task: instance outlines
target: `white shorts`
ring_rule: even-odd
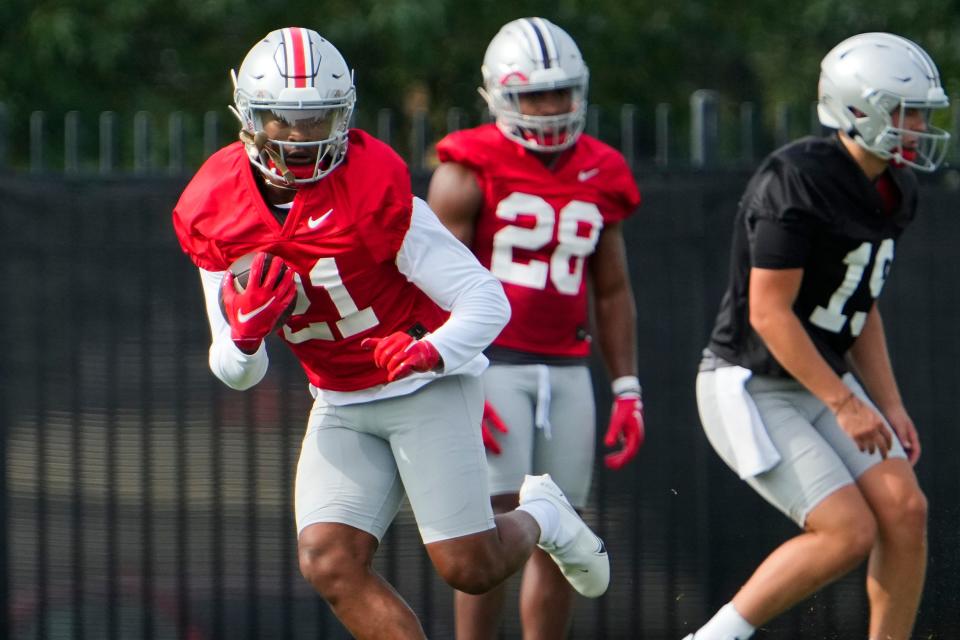
[[[767,471],[745,478],[746,482],[766,500],[802,527],[809,512],[829,495],[844,486],[852,484],[867,470],[882,461],[879,451],[871,454],[859,450],[856,444],[840,427],[833,413],[818,399],[796,380],[763,376],[752,376],[746,381],[745,388],[762,423],[759,427],[765,430],[780,456],[780,462]],[[704,430],[714,449],[733,470],[739,473],[734,452],[735,442],[731,442],[720,413],[715,380],[716,371],[701,371],[697,379],[697,399]],[[843,381],[862,401],[874,406],[861,386],[852,375],[846,374]],[[887,457],[906,458],[905,452],[894,431],[890,429],[894,441]]]
[[[590,488],[595,446],[595,406],[590,372],[586,366],[561,366],[492,364],[482,376],[484,393],[509,430],[506,435],[494,430],[493,436],[501,444],[501,455],[488,454],[491,495],[518,493],[525,475],[549,473],[574,507],[585,507]]]
[[[298,534],[309,525],[326,522],[347,524],[381,538],[398,511],[405,490],[425,544],[484,531],[495,527],[488,494],[486,464],[480,429],[483,401],[481,385],[477,377],[455,375],[440,378],[408,395],[346,406],[331,406],[316,400],[311,411],[297,469],[295,503]]]

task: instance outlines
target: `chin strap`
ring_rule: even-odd
[[[269,140],[265,133],[261,131],[255,133],[245,129],[241,129],[239,133],[239,139],[246,145],[252,145],[257,149],[258,153],[266,153],[277,169],[286,185],[291,185],[295,183],[295,177],[292,171],[287,167],[280,154],[276,151],[268,144]]]
[[[241,123],[241,129],[239,132],[239,140],[248,146],[252,145],[257,150],[258,154],[266,153],[278,171],[285,185],[272,184],[282,187],[288,187],[295,184],[296,178],[292,171],[288,168],[281,155],[268,144],[269,139],[263,131],[252,132],[246,128],[246,121],[237,109],[233,106],[229,104],[228,108]],[[234,83],[236,86],[236,80],[234,76]]]

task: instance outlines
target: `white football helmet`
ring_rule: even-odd
[[[938,71],[932,59],[919,45],[905,38],[887,33],[865,33],[848,38],[832,49],[822,61],[818,92],[818,113],[820,121],[824,126],[844,131],[862,147],[881,158],[888,158],[926,172],[934,171],[944,159],[950,134],[929,124],[930,110],[949,107],[949,100],[942,87]],[[903,127],[907,109],[922,109],[928,121],[926,131],[914,131]],[[909,140],[917,140],[916,148],[904,146],[904,135]],[[898,113],[898,125],[894,126],[892,113]]]
[[[347,133],[356,98],[352,71],[336,48],[316,32],[305,28],[283,28],[271,32],[248,52],[238,72],[231,71],[235,87],[233,111],[241,121],[240,139],[244,142],[252,164],[271,182],[283,186],[293,186],[317,181],[335,169],[344,159],[347,149]],[[305,141],[271,140],[264,131],[264,124],[272,120],[279,120],[293,126],[299,121],[312,125],[323,124],[323,139]],[[317,152],[313,166],[288,164],[284,157],[289,150],[306,149]]]
[[[545,19],[534,17],[518,19],[504,25],[490,43],[486,51],[482,67],[484,86],[478,90],[484,98],[501,131],[510,139],[531,150],[547,152],[559,151],[572,146],[585,127],[589,73],[575,42],[564,30]],[[569,113],[545,116],[523,115],[520,110],[518,94],[568,88],[572,91],[572,107]]]

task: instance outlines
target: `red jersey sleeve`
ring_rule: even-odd
[[[204,163],[186,187],[173,211],[173,225],[182,249],[198,267],[212,271],[221,271],[227,269],[231,261],[223,253],[216,239],[218,227],[222,226],[222,211],[243,206],[241,201],[244,191],[241,184],[242,164],[248,161],[239,141],[224,148],[213,155]]]
[[[471,169],[476,175],[482,187],[491,167],[499,164],[496,159],[504,160],[502,154],[522,152],[522,147],[505,140],[495,125],[487,125],[451,133],[438,142],[436,146],[437,157],[440,162],[453,162]]]

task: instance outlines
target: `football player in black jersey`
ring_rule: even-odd
[[[803,138],[772,153],[753,176],[740,203],[733,238],[729,284],[697,379],[698,406],[707,437],[723,460],[763,497],[791,518],[804,530],[771,553],[729,603],[688,640],[744,640],[758,627],[868,559],[867,592],[871,607],[870,638],[902,640],[910,636],[922,590],[926,560],[926,501],[912,469],[921,452],[917,430],[904,407],[890,363],[877,300],[892,265],[897,239],[915,215],[918,200],[914,170],[933,171],[943,161],[949,134],[928,124],[931,111],[949,106],[934,62],[916,43],[887,33],[866,33],[849,38],[830,51],[821,63],[818,110],[821,123],[837,131],[824,138]]]

